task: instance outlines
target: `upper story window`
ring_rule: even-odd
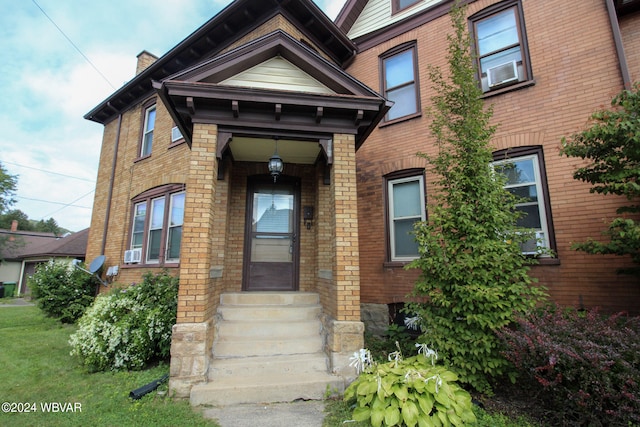
[[[532,80],[531,69],[526,42],[525,28],[520,1],[514,0],[509,0],[488,8],[471,17],[473,25],[474,39],[481,84],[483,92],[490,92],[523,82]]]
[[[155,125],[156,113],[156,104],[150,106],[145,109],[144,118],[142,137],[140,152],[140,157],[145,157],[150,155],[152,150],[153,137]]]
[[[420,2],[422,0],[392,0],[392,14],[398,13],[399,12],[415,4]]]
[[[131,241],[129,254],[130,262],[161,265],[179,263],[184,211],[185,193],[181,184],[159,187],[161,188],[150,190],[135,198],[133,207]],[[127,262],[127,254],[125,254],[125,262]]]
[[[381,57],[382,90],[385,97],[395,103],[393,107],[389,110],[385,118],[387,122],[405,118],[413,117],[419,114],[420,107],[416,52],[415,42],[392,49]]]
[[[172,128],[171,135],[171,142],[172,144],[184,139],[184,138],[181,132],[177,126],[173,126]]]
[[[395,174],[387,177],[388,221],[388,238],[391,261],[409,261],[419,257],[418,246],[413,233],[415,223],[426,219],[424,183],[424,171],[413,170],[400,174]]]
[[[504,175],[506,180],[505,187],[508,191],[517,196],[521,200],[515,207],[524,214],[518,221],[517,226],[532,229],[535,233],[535,237],[521,247],[524,255],[534,255],[538,253],[540,247],[546,249],[555,249],[552,236],[551,218],[549,204],[549,198],[543,164],[541,147],[523,147],[510,152],[507,159],[493,161],[494,170]],[[503,152],[494,154],[494,158],[498,159],[505,158],[507,153]]]

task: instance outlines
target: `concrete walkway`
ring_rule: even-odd
[[[6,307],[27,306],[31,306],[36,305],[30,301],[28,301],[23,298],[0,298],[0,307]]]
[[[208,408],[204,409],[203,414],[205,418],[216,420],[221,427],[253,427],[257,426],[264,427],[322,427],[325,415],[324,411],[325,402],[321,400],[312,400],[308,401],[296,401],[288,403],[246,404]]]

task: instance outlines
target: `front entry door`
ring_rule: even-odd
[[[298,199],[299,199],[297,182],[285,181],[281,177],[275,184],[269,176],[268,180],[253,180],[249,182],[247,205],[247,215],[245,233],[245,262],[243,287],[244,291],[290,291],[298,289],[298,230],[299,218]]]

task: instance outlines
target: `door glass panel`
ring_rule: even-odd
[[[293,215],[294,197],[288,190],[264,187],[256,190],[253,196],[251,258],[251,262],[293,262],[293,232],[294,228]]]

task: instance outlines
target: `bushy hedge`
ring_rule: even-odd
[[[156,275],[147,272],[141,284],[133,284],[126,288],[116,289],[107,294],[99,295],[93,304],[78,322],[79,329],[70,337],[71,355],[78,355],[89,370],[94,371],[132,369],[142,369],[151,361],[168,357],[170,353],[172,327],[176,322],[178,279],[164,272]]]
[[[36,299],[38,307],[51,317],[57,318],[64,323],[74,323],[93,302],[99,281],[93,276],[74,267],[69,263],[52,260],[37,266],[34,275],[29,278],[28,285],[32,293],[32,297]],[[84,268],[84,264],[79,265]]]
[[[499,334],[507,348],[505,355],[519,370],[518,385],[526,389],[548,409],[551,420],[555,425],[598,425],[617,426],[640,425],[640,318],[627,317],[621,314],[610,316],[601,315],[595,310],[584,312],[562,310],[556,307],[549,307],[530,317],[519,321],[517,327],[503,330]]]

